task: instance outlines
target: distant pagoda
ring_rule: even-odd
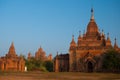
[[[12,41],[12,43],[10,47],[8,52],[5,57],[1,57],[0,60],[0,70],[3,71],[22,71],[23,73],[25,66],[25,62],[23,58],[22,57],[18,57],[15,51],[14,45]]]

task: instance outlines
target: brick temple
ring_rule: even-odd
[[[12,43],[7,54],[5,55],[7,56],[1,57],[0,58],[0,71],[18,71],[23,72],[25,68],[25,62],[23,58],[24,57],[19,57],[16,53],[15,48],[13,43]]]
[[[38,48],[39,49],[35,52],[35,56],[32,56],[30,52],[28,54],[28,60],[32,59],[30,58],[35,58],[36,60],[47,61],[47,60],[52,61],[52,54],[51,53],[47,56],[46,57],[46,52],[44,51],[42,47]]]
[[[86,33],[85,31],[83,35],[82,36],[81,31],[78,37],[78,41],[76,42],[75,43],[74,36],[72,36],[72,40],[70,44],[69,50],[69,54],[61,54],[59,55],[57,54],[54,60],[54,71],[57,72],[71,71],[72,72],[87,72],[100,71],[102,63],[101,64],[101,60],[102,60],[100,56],[106,51],[113,48],[118,51],[120,51],[120,49],[117,44],[116,39],[115,37],[115,41],[114,46],[112,46],[111,41],[109,36],[109,32],[107,35],[107,38],[103,31],[102,29],[102,32],[100,32],[96,22],[95,21],[94,16],[94,12],[92,8],[91,11],[91,17],[89,22],[87,26]],[[68,68],[67,70],[65,66],[69,67]]]

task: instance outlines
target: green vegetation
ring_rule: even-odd
[[[100,59],[102,62],[101,64],[102,66],[100,69],[101,72],[120,72],[120,52],[119,52],[114,49],[111,49],[107,51],[99,57],[95,57],[94,59],[98,62]],[[37,60],[34,58],[29,59],[31,60],[25,60],[26,62],[27,70],[30,71],[38,71],[49,72],[53,72],[53,62],[51,61],[47,61]]]
[[[103,66],[102,64],[103,71],[108,72],[120,72],[120,53],[113,49],[109,50],[106,52],[105,53],[103,56]]]
[[[44,64],[45,68],[50,72],[54,71],[53,70],[53,62],[51,61],[45,61]]]
[[[53,70],[53,62],[51,61],[47,61],[37,60],[34,58],[29,59],[31,60],[26,60],[26,64],[28,71],[39,71],[48,72],[46,71],[52,72]]]

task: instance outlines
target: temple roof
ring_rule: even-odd
[[[43,52],[43,50],[41,46],[40,47],[38,50],[39,52]]]
[[[88,24],[87,28],[87,32],[88,34],[93,33],[98,33],[99,31],[96,23],[94,19],[94,15],[93,8],[91,10],[91,15],[90,22]]]
[[[76,42],[74,40],[74,34],[72,37],[71,46],[76,46]]]
[[[14,43],[12,42],[7,55],[9,57],[16,57],[17,56],[15,50]]]

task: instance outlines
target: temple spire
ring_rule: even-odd
[[[74,40],[74,35],[72,35],[72,41],[71,41],[69,50],[74,50],[76,47],[76,42]]]
[[[74,40],[74,35],[72,35],[71,47],[72,46],[76,46],[76,44]]]
[[[114,48],[118,48],[117,41],[116,40],[118,39],[115,38]]]
[[[91,17],[90,21],[94,21],[94,11],[92,7],[91,9]]]
[[[104,30],[102,28],[102,36],[104,36]]]
[[[56,55],[57,57],[58,55],[58,50]]]
[[[109,33],[107,33],[107,40],[110,40]]]
[[[12,41],[11,46],[14,47],[14,43]]]
[[[82,37],[81,32],[82,31],[79,31],[79,35],[78,40],[81,40]]]
[[[16,56],[15,47],[14,48],[14,43],[12,42],[8,52],[8,55],[13,57]]]
[[[79,35],[81,38],[81,31],[79,31]]]
[[[74,41],[74,35],[72,35],[72,41]]]

